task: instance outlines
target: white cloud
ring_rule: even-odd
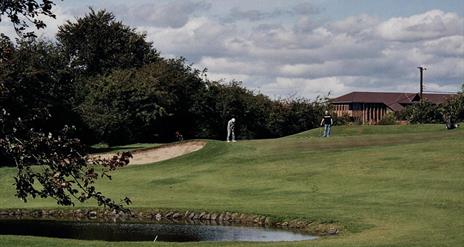
[[[428,41],[423,44],[424,51],[429,54],[433,54],[439,56],[453,56],[462,57],[464,54],[464,35],[456,35],[452,36],[443,37],[435,40]]]
[[[235,33],[235,31],[232,27],[224,26],[212,21],[205,17],[191,18],[184,26],[177,28],[165,28],[146,26],[139,27],[139,30],[147,32],[148,38],[154,42],[155,47],[165,54],[172,54],[176,56],[183,56],[190,60],[197,62],[203,56],[217,56],[224,55],[224,47],[231,36],[227,33]]]
[[[129,7],[129,11],[125,13],[127,13],[131,19],[135,19],[135,22],[139,22],[143,21],[150,25],[150,26],[178,28],[183,26],[198,12],[205,11],[212,7],[210,3],[203,2],[183,1],[177,0],[175,1],[171,1],[165,4],[161,5],[151,3],[149,4],[137,5],[133,7]]]
[[[300,16],[297,20],[296,24],[295,25],[295,30],[298,32],[306,32],[311,31],[318,27],[319,23],[313,18],[309,16]]]
[[[345,33],[350,35],[354,35],[361,36],[372,35],[375,31],[375,27],[381,22],[378,18],[370,16],[366,14],[363,14],[358,16],[351,16],[342,20],[333,22],[328,24],[329,29],[334,32],[341,33]]]
[[[278,97],[299,96],[299,97],[304,96],[309,97],[313,99],[319,96],[325,96],[329,94],[333,95],[337,95],[342,93],[342,92],[346,91],[346,87],[341,79],[337,77],[326,77],[314,79],[300,78],[295,78],[277,77],[274,82],[264,85],[261,89],[264,93],[268,94],[274,97]]]
[[[320,14],[322,10],[318,7],[310,2],[303,2],[296,4],[292,9],[292,13],[299,15],[306,15],[304,16]]]
[[[218,71],[222,71],[223,74],[230,74],[253,75],[268,75],[270,68],[268,63],[262,62],[251,63],[248,61],[244,61],[234,60],[226,58],[219,58],[205,57],[200,60],[199,65],[209,68],[214,67]]]
[[[464,83],[464,59],[457,57],[446,57],[431,61],[430,63],[425,65],[427,69],[424,74],[426,82],[427,81],[441,84],[458,83]]]
[[[275,17],[284,14],[282,11],[274,10],[276,11],[270,12],[265,12],[253,9],[254,10],[243,10],[237,7],[233,7],[230,11],[229,15],[222,19],[226,22],[247,21],[259,21],[265,19]]]
[[[233,4],[228,3],[229,9],[222,9],[223,16],[209,12],[218,9],[213,1],[168,1],[163,4],[135,5],[117,10],[139,31],[145,31],[149,39],[164,56],[175,57],[182,56],[199,68],[208,68],[208,78],[214,80],[240,80],[249,88],[276,97],[294,95],[314,98],[318,95],[325,95],[330,91],[334,96],[354,91],[418,91],[418,71],[416,67],[422,65],[428,68],[425,74],[426,84],[435,91],[456,89],[464,80],[464,18],[455,13],[433,10],[421,14],[392,18],[384,20],[365,14],[351,16],[341,20],[321,22],[317,15],[321,12],[310,5],[300,5],[301,11],[291,5],[284,8],[232,8]],[[63,9],[59,9],[59,19],[51,22],[47,35],[57,31],[53,26],[63,23],[65,19],[73,19]],[[225,21],[225,17],[235,16],[236,20]],[[115,18],[120,19],[117,12]],[[0,25],[2,32],[4,27]]]
[[[385,22],[379,25],[378,30],[379,36],[387,40],[404,41],[415,41],[433,39],[450,35],[463,34],[464,18],[454,13],[446,13],[440,10],[432,10],[422,14],[410,16],[411,17],[400,17],[392,18]]]
[[[1,33],[11,38],[12,36],[13,38],[16,34],[12,26],[5,23],[0,23],[0,33]]]
[[[460,85],[452,84],[446,84],[430,83],[431,82],[424,84],[424,91],[427,92],[435,93],[436,92],[455,92],[460,91]]]
[[[193,61],[201,68],[206,67],[209,71],[210,79],[231,79],[244,80],[244,85],[273,96],[286,96],[294,94],[301,96],[314,97],[318,94],[324,95],[330,91],[334,94],[346,93],[352,90],[381,91],[417,90],[418,71],[416,67],[420,65],[433,68],[434,74],[428,72],[426,77],[444,89],[452,87],[463,79],[463,37],[456,28],[464,25],[452,22],[463,19],[455,14],[438,11],[430,11],[423,14],[409,17],[393,18],[382,22],[377,18],[366,15],[353,16],[343,20],[303,29],[298,21],[292,26],[269,24],[258,24],[245,27],[237,24],[224,24],[219,20],[204,17],[191,19],[184,26],[177,28],[161,28],[149,33],[161,51],[168,51],[169,54],[182,55]],[[431,18],[430,24],[442,23],[445,27],[441,29],[435,28],[424,36],[417,36],[423,25],[413,25],[419,21],[426,21]],[[392,31],[389,39],[387,33],[378,33],[401,19],[404,23]]]
[[[291,7],[283,8],[276,8],[272,10],[265,11],[256,9],[244,9],[240,7],[233,7],[229,10],[227,15],[220,20],[227,22],[233,22],[248,21],[253,22],[260,21],[264,20],[277,19],[281,17],[296,16],[308,17],[309,16],[317,15],[321,13],[321,9],[312,3],[310,2],[301,2]]]

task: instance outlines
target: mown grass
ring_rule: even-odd
[[[462,246],[464,240],[464,129],[448,131],[441,125],[412,125],[408,126],[346,126],[334,127],[332,138],[319,138],[320,128],[280,139],[244,141],[233,143],[210,141],[204,149],[175,159],[154,164],[124,168],[115,173],[111,182],[99,182],[100,189],[114,197],[128,196],[133,200],[135,208],[161,208],[224,211],[265,214],[288,219],[295,218],[337,222],[345,227],[346,231],[339,236],[323,238],[313,241],[286,243],[190,243],[186,244],[156,243],[157,246]],[[97,241],[82,241],[32,237],[0,236],[0,246],[152,246],[154,243],[109,243]],[[57,207],[52,200],[35,200],[25,204],[13,197],[12,177],[15,169],[3,167],[0,171],[0,208],[30,208]]]

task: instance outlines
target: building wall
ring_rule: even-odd
[[[333,104],[334,108],[335,115],[338,117],[343,117],[341,116],[347,115],[351,117],[352,117],[352,112],[353,111],[349,110],[349,104]]]
[[[364,124],[376,124],[389,112],[391,112],[391,110],[383,104],[379,103],[348,103],[344,104],[333,104],[335,114],[337,117],[348,116]]]

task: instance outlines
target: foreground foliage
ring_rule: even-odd
[[[26,37],[36,37],[34,31],[27,30],[31,24],[38,29],[42,29],[46,27],[43,17],[49,17],[54,18],[56,17],[52,10],[54,5],[53,1],[49,0],[35,1],[37,0],[2,0],[0,3],[0,22],[4,20],[1,19],[5,17],[13,24],[13,26],[16,32],[20,35]]]
[[[74,200],[84,202],[90,199],[97,201],[98,205],[117,210],[125,210],[121,204],[115,202],[95,189],[94,183],[100,177],[112,178],[108,172],[127,165],[131,156],[131,153],[124,153],[120,156],[116,155],[110,159],[101,159],[83,155],[84,150],[78,139],[70,138],[72,129],[67,126],[56,136],[50,132],[46,133],[31,129],[20,118],[13,122],[8,122],[8,113],[4,108],[0,118],[0,123],[3,127],[0,140],[0,149],[8,154],[8,158],[12,160],[17,168],[17,173],[15,177],[16,196],[25,202],[31,197],[52,198],[60,205],[68,206],[75,204]],[[126,197],[123,202],[128,205],[131,201]],[[44,164],[38,167],[32,167],[36,164]]]
[[[74,100],[74,86],[71,80],[70,71],[66,69],[65,62],[57,47],[52,43],[30,39],[21,40],[15,47],[7,37],[2,36],[0,44],[3,52],[0,63],[0,152],[1,166],[14,166],[18,169],[15,178],[16,196],[25,202],[31,197],[54,198],[59,205],[72,205],[76,202],[83,202],[90,199],[97,200],[99,205],[119,210],[124,210],[122,205],[131,202],[126,197],[123,203],[116,202],[98,191],[93,184],[99,176],[110,178],[108,172],[127,164],[131,154],[125,153],[108,160],[96,159],[89,159],[86,155],[87,150],[77,137],[73,123],[79,123],[77,114],[73,112],[72,107]]]

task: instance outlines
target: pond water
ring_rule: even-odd
[[[200,241],[293,241],[312,240],[317,237],[301,233],[269,228],[230,226],[173,224],[135,223],[80,222],[72,221],[37,220],[0,220],[0,234],[5,235],[23,235],[90,240],[119,241],[160,241],[177,242]]]

